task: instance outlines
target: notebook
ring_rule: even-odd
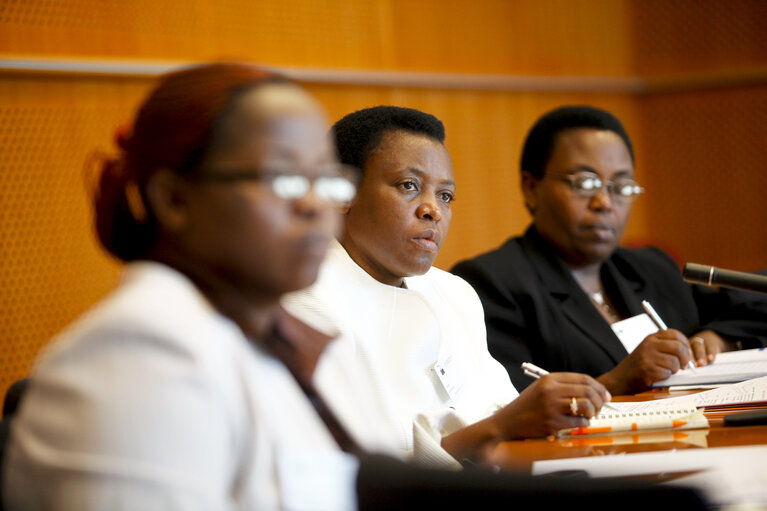
[[[653,383],[651,387],[663,387],[679,385],[726,383],[738,382],[767,375],[767,349],[763,348],[719,353],[713,363],[702,367],[696,367],[694,372],[689,369],[683,369],[666,379]]]
[[[589,435],[612,434],[626,432],[661,430],[680,430],[706,428],[710,425],[703,413],[703,409],[698,409],[693,401],[669,403],[650,401],[651,402],[610,403],[618,410],[603,410],[600,414],[590,420],[588,426],[561,430],[557,435],[561,437],[577,437]]]

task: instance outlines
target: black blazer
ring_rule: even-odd
[[[522,237],[512,238],[497,249],[457,264],[451,271],[468,281],[478,293],[484,309],[490,353],[507,368],[514,386],[520,391],[532,382],[519,365],[526,360],[550,371],[581,372],[597,377],[614,368],[627,354],[621,342],[547,242],[531,226]],[[767,345],[767,300],[761,297],[715,291],[685,283],[676,263],[660,249],[650,247],[641,249],[618,248],[601,268],[601,277],[607,293],[622,316],[631,317],[644,312],[640,301],[648,300],[668,326],[689,335],[704,329],[711,329],[728,339],[742,342],[746,348]]]

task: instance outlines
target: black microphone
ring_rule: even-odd
[[[686,263],[683,270],[683,277],[686,282],[694,284],[701,284],[711,286],[718,286],[758,292],[767,293],[767,276],[751,273],[721,269],[711,266],[692,263]]]

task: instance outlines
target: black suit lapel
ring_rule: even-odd
[[[625,358],[627,353],[624,347],[611,328],[594,306],[586,294],[577,283],[564,263],[551,254],[551,249],[540,245],[546,242],[539,239],[538,233],[527,231],[523,247],[533,267],[538,274],[540,280],[554,302],[560,305],[563,315],[571,327],[598,346],[617,364]]]
[[[608,294],[614,298],[614,304],[617,308],[620,314],[626,317],[632,317],[644,312],[641,302],[645,291],[646,285],[645,281],[631,268],[624,268],[622,272],[611,259],[606,261],[602,268],[602,279]]]
[[[579,287],[567,299],[562,302],[562,308],[564,315],[573,327],[577,329],[585,336],[605,351],[616,364],[623,360],[628,353],[609,325],[597,310],[583,291]]]

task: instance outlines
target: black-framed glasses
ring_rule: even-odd
[[[592,172],[584,171],[568,174],[555,174],[550,176],[568,183],[573,191],[582,197],[593,197],[601,190],[606,187],[607,191],[613,199],[624,201],[631,201],[644,192],[644,189],[636,182],[632,179],[627,177],[619,177],[606,183],[597,175]]]
[[[210,167],[199,169],[187,177],[196,180],[219,183],[234,183],[244,181],[254,181],[268,186],[277,197],[286,200],[296,200],[304,198],[311,190],[318,199],[328,202],[341,204],[350,202],[356,195],[359,178],[359,170],[354,167],[340,164],[326,164],[313,169],[314,177],[310,177],[293,169],[281,168],[260,169],[253,167]]]

